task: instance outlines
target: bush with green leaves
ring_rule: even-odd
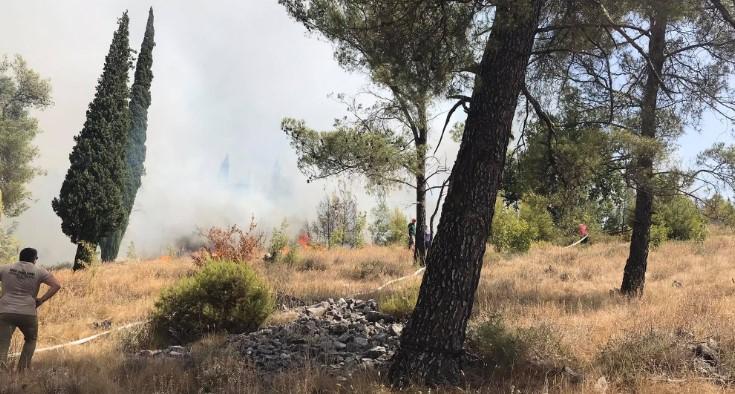
[[[557,232],[555,228],[552,216],[547,208],[548,202],[546,198],[531,193],[524,196],[521,201],[519,213],[521,219],[527,222],[532,232],[536,234],[534,241],[552,241],[555,237]]]
[[[651,247],[655,248],[659,246],[665,242],[668,238],[669,229],[664,225],[657,225],[655,224],[651,226],[650,233],[650,238],[649,242]]]
[[[730,199],[725,199],[721,194],[716,194],[703,202],[703,214],[711,223],[732,228],[735,228],[735,207]]]
[[[673,240],[688,240],[703,241],[706,237],[706,225],[707,221],[701,211],[691,199],[685,196],[678,195],[670,199],[662,201],[655,205],[654,214],[652,218],[654,225],[663,226],[667,229],[666,238]]]
[[[577,362],[571,350],[562,340],[560,332],[552,326],[543,324],[539,326],[519,328],[514,330],[508,328],[500,315],[493,315],[470,333],[469,338],[470,345],[484,359],[499,368],[511,369],[520,364],[527,363],[533,360],[543,360],[558,366],[572,364]]]
[[[499,198],[496,203],[492,226],[492,233],[490,238],[490,242],[498,252],[527,252],[530,248],[531,244],[538,236],[537,230],[533,228],[524,220],[520,217],[514,209],[505,206]]]
[[[407,241],[407,232],[408,220],[405,214],[399,208],[390,209],[385,201],[381,200],[379,203],[371,212],[373,219],[372,223],[369,225],[369,229],[373,243],[382,246],[396,244],[405,244]]]
[[[269,256],[271,261],[277,261],[281,257],[281,254],[289,244],[289,241],[287,233],[288,229],[288,224],[285,219],[281,224],[279,228],[274,228],[268,249]]]
[[[197,340],[210,333],[238,333],[254,331],[260,326],[274,309],[274,299],[269,288],[253,269],[246,265],[228,261],[213,261],[204,265],[203,269],[193,276],[183,279],[163,292],[156,304],[151,321],[151,325],[156,341],[162,344],[187,343]]]

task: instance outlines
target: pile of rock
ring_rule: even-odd
[[[339,299],[335,301],[331,299],[314,305],[298,308],[298,319],[285,325],[269,327],[252,333],[232,336],[229,342],[236,350],[254,362],[258,369],[268,372],[284,370],[309,364],[337,371],[350,371],[360,368],[370,368],[379,367],[388,362],[397,348],[403,325],[397,322],[390,316],[379,312],[375,300]]]

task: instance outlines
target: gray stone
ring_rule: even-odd
[[[402,324],[398,323],[394,323],[396,324],[391,324],[389,327],[389,333],[394,336],[400,336],[402,333],[403,328],[404,328]]]
[[[315,307],[310,307],[306,308],[307,313],[311,316],[321,317],[322,316],[326,313],[327,309],[326,307],[320,306],[313,306]]]
[[[334,371],[339,376],[350,376],[353,370],[386,366],[398,347],[403,325],[395,322],[391,316],[380,313],[374,300],[363,300],[347,299],[329,300],[296,310],[299,314],[296,320],[281,326],[273,326],[251,333],[228,337],[228,345],[250,359],[257,369],[266,372],[277,372],[304,365],[308,362]]]
[[[386,352],[386,348],[382,346],[376,346],[363,353],[363,356],[371,359],[375,359],[385,354]]]
[[[390,315],[385,314],[375,310],[373,310],[365,314],[365,318],[366,318],[368,322],[378,322],[382,320],[386,323],[391,323],[395,321],[395,319]]]
[[[371,337],[372,340],[378,342],[383,342],[387,339],[388,335],[387,334],[383,332],[379,332]]]
[[[349,328],[347,324],[339,323],[340,324],[335,324],[329,327],[329,329],[330,333],[334,334],[339,335],[343,334],[347,332]]]

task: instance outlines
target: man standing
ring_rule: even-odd
[[[7,368],[7,356],[12,335],[17,327],[24,334],[24,343],[18,365],[18,370],[23,370],[29,367],[35,350],[38,330],[37,308],[57,293],[61,286],[57,279],[45,269],[36,265],[38,258],[37,250],[30,248],[25,248],[20,252],[19,261],[15,264],[0,266],[0,281],[2,285],[2,296],[0,296],[0,367]],[[37,298],[41,282],[50,287],[41,298]]]
[[[581,222],[578,226],[578,233],[582,240],[581,243],[586,245],[589,241],[589,235],[587,225]]]
[[[425,248],[427,252],[430,248],[431,244],[433,240],[433,236],[426,226],[424,226],[424,240]]]
[[[416,220],[414,217],[411,222],[411,223],[408,224],[408,247],[410,251],[414,246],[415,244],[416,228]]]

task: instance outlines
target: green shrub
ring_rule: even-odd
[[[274,228],[268,249],[268,253],[270,257],[270,261],[278,261],[282,257],[281,254],[288,245],[289,241],[287,236],[288,224],[285,219],[281,224],[279,228]]]
[[[394,244],[405,244],[407,241],[407,232],[408,220],[403,212],[398,208],[390,209],[384,199],[371,211],[373,220],[368,228],[370,232],[373,244],[382,246]]]
[[[406,287],[397,290],[390,293],[382,294],[378,297],[378,307],[380,311],[396,318],[397,319],[406,319],[410,316],[414,309],[418,298],[419,288],[419,284]]]
[[[407,232],[408,220],[405,214],[398,208],[394,208],[389,217],[389,235],[387,239],[387,244],[396,244],[405,245],[407,242],[408,236]]]
[[[500,315],[494,315],[487,321],[478,326],[470,335],[470,345],[487,361],[500,368],[511,369],[520,364],[542,360],[550,366],[558,367],[577,363],[570,348],[563,343],[559,334],[553,327],[546,325],[518,329],[514,331],[507,329]]]
[[[272,311],[274,306],[274,300],[268,287],[249,266],[226,261],[212,261],[194,276],[186,278],[164,291],[155,305],[151,326],[156,339],[162,343],[186,343],[202,338],[205,334],[221,332],[233,333],[248,332],[257,329]]]
[[[490,241],[497,252],[526,252],[530,249],[531,243],[538,235],[532,227],[524,220],[518,217],[516,211],[503,205],[502,201],[499,198],[496,203],[495,212],[492,225],[492,233]]]
[[[535,241],[552,241],[556,236],[555,226],[551,215],[547,208],[547,200],[540,196],[533,194],[528,194],[523,197],[520,206],[520,218],[528,223],[531,230],[536,236]]]
[[[611,340],[602,350],[596,360],[605,375],[618,377],[624,381],[631,382],[641,375],[656,375],[675,376],[684,371],[692,358],[685,347],[678,344],[675,338],[663,332],[651,330],[650,331],[632,332],[623,337]]]
[[[735,228],[735,207],[729,199],[725,199],[721,194],[715,194],[714,196],[704,201],[703,210],[703,214],[711,223],[728,227]]]
[[[508,332],[508,331],[499,315],[494,315],[486,322],[480,325],[470,340],[473,346],[484,359],[490,360],[496,365],[502,367],[511,367],[517,364],[526,350],[523,344],[518,337]]]
[[[667,239],[678,240],[688,240],[703,241],[706,237],[706,219],[694,202],[686,196],[678,195],[667,201],[662,201],[655,205],[655,212],[653,216],[653,223],[657,225],[664,225],[667,229]]]
[[[668,239],[668,235],[669,229],[664,225],[657,225],[655,224],[651,226],[650,233],[650,239],[649,243],[652,248],[655,248],[659,246]]]
[[[282,258],[282,262],[286,264],[291,267],[294,267],[299,261],[299,256],[298,249],[299,245],[296,243],[291,243],[288,247],[286,254]]]

